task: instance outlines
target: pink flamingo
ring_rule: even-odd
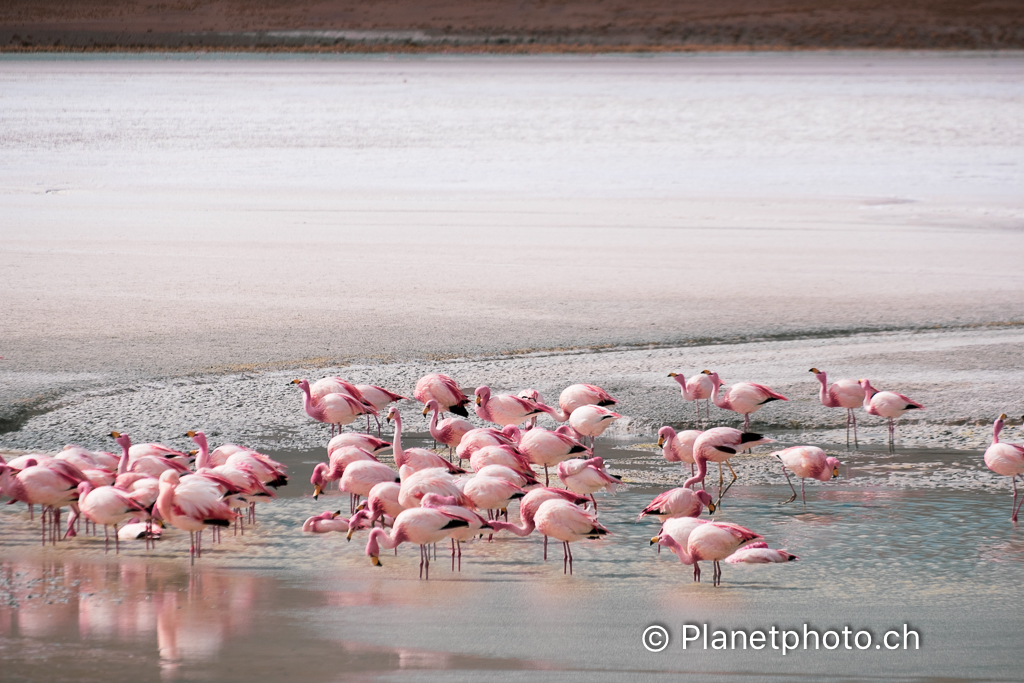
[[[456,570],[456,556],[458,564],[458,571],[461,572],[461,542],[471,540],[485,529],[489,531],[493,529],[489,522],[472,510],[456,505],[456,498],[439,496],[435,494],[428,494],[421,500],[423,508],[440,510],[453,518],[461,519],[467,522],[467,527],[454,529],[449,534],[451,544],[452,570]]]
[[[371,489],[366,500],[357,506],[357,514],[364,513],[368,527],[372,527],[378,519],[387,518],[394,519],[404,509],[400,501],[401,485],[393,482],[382,482]],[[355,529],[350,524],[348,539],[351,540],[352,533]]]
[[[177,472],[168,470],[160,476],[160,492],[156,502],[157,509],[165,522],[190,533],[190,563],[194,564],[194,558],[201,555],[201,546],[197,537],[207,525],[228,526],[237,516],[222,499],[222,495],[218,487],[211,481],[197,477],[189,477],[182,482]]]
[[[471,430],[464,435],[460,443],[456,449],[456,455],[460,460],[469,459],[476,450],[483,447],[494,445],[515,445],[515,440],[501,430],[491,428],[479,428]]]
[[[719,427],[704,431],[694,442],[693,451],[697,472],[683,483],[683,487],[688,488],[698,483],[704,482],[708,462],[725,463],[732,475],[732,479],[723,491],[724,478],[720,464],[719,468],[720,477],[718,498],[714,505],[719,506],[724,495],[738,478],[728,461],[740,451],[774,441],[759,434],[741,431],[737,429],[725,427]]]
[[[430,434],[436,442],[447,446],[449,450],[449,461],[451,461],[453,449],[457,448],[465,435],[476,428],[469,421],[459,417],[447,418],[439,421],[440,406],[435,399],[430,399],[426,404],[422,412],[424,416],[433,411],[429,427]]]
[[[728,563],[743,563],[750,564],[781,563],[799,560],[799,558],[783,549],[770,549],[764,541],[754,541],[742,547],[724,560]]]
[[[420,577],[429,580],[429,555],[426,547],[447,538],[452,531],[469,526],[466,520],[454,517],[440,510],[421,507],[416,507],[402,511],[395,520],[390,535],[385,529],[375,528],[371,530],[365,551],[374,566],[382,566],[379,557],[381,547],[392,549],[405,542],[414,543],[420,545]]]
[[[468,417],[466,406],[470,400],[459,388],[457,383],[451,378],[443,374],[431,373],[419,379],[414,390],[414,398],[425,405],[431,399],[436,400],[442,411],[449,412],[464,417]]]
[[[401,481],[400,491],[398,500],[402,508],[406,509],[420,506],[421,498],[428,493],[435,493],[444,497],[453,496],[458,500],[458,504],[465,507],[472,505],[472,500],[458,487],[454,478],[446,469],[434,468],[417,471],[413,471],[407,467],[400,469]]]
[[[601,387],[587,384],[574,384],[564,389],[559,396],[559,409],[551,411],[550,415],[558,422],[566,422],[575,410],[586,405],[592,405],[605,407],[617,404],[617,400]]]
[[[450,472],[458,474],[465,473],[463,469],[449,462],[444,458],[430,450],[419,448],[403,449],[402,442],[402,420],[398,409],[392,405],[387,415],[387,421],[394,421],[395,429],[393,440],[393,450],[396,466],[400,468],[407,465],[415,471],[438,467],[445,468]]]
[[[530,460],[514,446],[488,446],[476,450],[470,458],[470,467],[475,472],[489,465],[503,465],[519,472],[526,473],[533,476]]]
[[[531,471],[524,472],[501,464],[491,464],[482,467],[476,470],[477,476],[487,476],[503,478],[521,488],[538,486],[539,482]]]
[[[592,405],[586,405],[575,409],[569,417],[569,425],[582,437],[590,437],[590,447],[593,448],[595,438],[601,435],[615,420],[619,420],[622,416],[603,407]]]
[[[30,506],[37,504],[43,508],[42,517],[42,545],[47,543],[47,527],[51,528],[50,539],[55,546],[59,536],[60,508],[74,503],[78,498],[78,485],[86,480],[79,470],[69,463],[58,460],[52,460],[46,465],[29,465],[15,475],[0,457],[0,491],[14,501],[24,502]]]
[[[575,494],[565,489],[544,487],[531,490],[520,500],[519,512],[521,525],[517,525],[507,522],[492,521],[491,526],[496,530],[506,530],[520,537],[528,536],[535,528],[535,515],[541,504],[549,500],[559,499],[567,501],[576,505],[584,505],[590,501],[587,497]],[[547,547],[548,537],[544,536],[543,549],[543,559],[547,561]]]
[[[669,519],[680,517],[699,517],[705,507],[713,514],[716,508],[709,494],[705,491],[695,491],[690,488],[675,488],[658,495],[643,510],[637,517],[637,521],[648,515],[656,517],[663,523]]]
[[[327,449],[329,456],[336,450],[342,447],[351,446],[362,449],[374,455],[376,455],[386,450],[392,446],[390,442],[369,435],[356,432],[347,432],[337,435],[332,438],[328,444]]]
[[[846,409],[847,415],[846,429],[847,433],[847,446],[849,445],[851,424],[853,429],[855,448],[857,444],[857,437],[856,418],[854,410],[863,404],[866,392],[856,380],[842,379],[836,381],[828,387],[826,373],[815,368],[810,369],[821,385],[819,395],[822,406],[834,408],[838,407]]]
[[[318,515],[307,518],[304,522],[302,528],[302,533],[323,534],[335,532],[347,532],[349,528],[349,520],[340,517],[340,510],[338,511],[326,511]]]
[[[364,400],[374,407],[375,411],[379,412],[391,403],[401,400],[406,400],[407,397],[391,392],[381,387],[373,385],[360,384],[355,386],[362,396]],[[377,424],[378,430],[378,436],[380,435],[381,425],[375,413],[374,418]],[[369,431],[369,414],[367,414],[367,428]]]
[[[694,401],[697,413],[697,425],[700,426],[700,401],[704,399],[707,418],[710,419],[710,408],[708,402],[715,390],[714,386],[708,375],[701,373],[691,377],[687,382],[685,376],[679,373],[672,372],[668,376],[676,381],[680,387],[681,395],[685,401]]]
[[[924,406],[901,394],[887,391],[879,391],[873,387],[867,379],[863,379],[859,381],[865,393],[863,405],[868,414],[887,418],[888,422],[889,449],[894,451],[894,436],[895,426],[894,419],[898,418],[908,411],[918,409],[923,410]]]
[[[694,581],[699,582],[701,573],[699,565],[699,561],[712,561],[714,569],[713,574],[713,585],[718,586],[721,582],[721,572],[720,561],[728,558],[747,542],[762,539],[760,535],[742,526],[726,523],[707,522],[691,530],[685,547],[678,543],[672,535],[663,532],[652,539],[652,543],[663,545],[675,552],[683,564],[694,565]]]
[[[801,497],[805,506],[806,502],[804,487],[805,478],[812,478],[825,482],[839,476],[839,460],[833,457],[828,457],[822,449],[812,446],[795,446],[784,449],[773,454],[781,461],[784,474],[793,492],[792,497],[782,504],[793,502],[796,498],[796,492],[788,476],[787,469],[801,480]]]
[[[375,413],[375,409],[349,394],[345,393],[330,393],[317,397],[313,397],[308,381],[304,379],[295,379],[291,384],[298,384],[304,393],[304,411],[312,418],[317,421],[330,424],[332,436],[336,426],[340,432],[342,426],[354,422],[357,417],[369,413]]]
[[[545,486],[549,486],[549,467],[556,466],[577,453],[589,453],[589,449],[578,441],[567,435],[554,431],[550,431],[540,428],[534,428],[524,433],[519,442],[519,449],[528,459],[532,464],[544,467],[545,477]]]
[[[553,499],[541,503],[534,516],[534,522],[537,530],[546,537],[555,538],[563,543],[563,573],[573,574],[573,561],[570,544],[585,539],[598,539],[610,533],[605,527],[598,523],[595,515],[566,500]]]
[[[789,399],[763,385],[754,383],[742,382],[734,384],[728,388],[724,395],[719,396],[719,389],[723,383],[716,372],[706,370],[702,372],[709,376],[712,382],[714,390],[712,395],[713,401],[717,407],[744,415],[743,432],[749,428],[750,415],[757,411],[766,404],[776,400],[787,401]]]
[[[693,475],[695,462],[693,454],[693,444],[703,431],[697,430],[686,430],[677,433],[671,426],[663,426],[659,431],[658,447],[662,447],[663,456],[668,463],[677,462],[689,464],[691,476]]]
[[[519,392],[518,397],[535,403],[545,403],[542,395],[537,389],[528,388]],[[525,425],[525,430],[533,429],[536,425],[538,415],[534,415],[528,419]],[[554,415],[554,411],[550,414]]]
[[[472,501],[472,507],[481,510],[495,511],[499,514],[503,512],[507,515],[507,508],[511,501],[524,497],[525,492],[521,487],[502,477],[481,475],[477,475],[467,481],[462,493]],[[492,517],[497,518],[497,513]]]
[[[79,508],[82,514],[96,524],[103,524],[105,533],[105,553],[109,548],[109,526],[114,526],[115,544],[115,554],[119,553],[118,525],[134,517],[149,518],[149,511],[125,491],[112,486],[93,487],[89,482],[83,482],[78,485],[79,501]],[[78,515],[73,512],[69,523],[69,527]]]
[[[379,483],[388,482],[398,482],[399,478],[393,470],[383,463],[367,461],[357,461],[346,467],[339,483],[339,491],[348,492],[352,497],[350,512],[355,512],[355,506],[361,496],[367,496],[372,488]]]
[[[326,377],[313,383],[310,387],[311,395],[313,399],[318,401],[331,394],[344,394],[353,397],[363,406],[368,409],[376,410],[372,403],[365,397],[357,386],[340,377]]]
[[[493,395],[488,386],[481,386],[475,390],[476,414],[480,419],[498,424],[504,427],[510,425],[518,425],[523,423],[533,416],[552,411],[548,406],[515,396],[507,394]]]
[[[346,467],[358,461],[379,462],[371,453],[361,448],[353,446],[344,446],[334,450],[329,457],[329,463],[318,463],[314,468],[311,478],[311,482],[314,486],[314,500],[316,500],[325,487],[327,483],[339,480],[344,474]]]
[[[588,459],[574,459],[566,460],[559,464],[557,472],[559,478],[569,490],[581,495],[589,495],[596,511],[597,507],[594,493],[602,489],[614,494],[617,486],[621,484],[621,478],[608,474],[605,468],[603,458],[596,457]]]
[[[180,453],[157,444],[132,444],[128,434],[114,431],[109,434],[122,449],[122,454],[118,466],[118,475],[128,471],[144,473],[149,476],[158,477],[166,470],[171,470],[181,473],[191,472],[190,468],[179,458],[169,455],[169,453]],[[168,455],[163,455],[159,453],[168,453]],[[135,447],[142,446],[141,450]]]
[[[1001,414],[994,423],[992,444],[985,451],[984,460],[987,467],[998,475],[1011,477],[1013,489],[1013,500],[1011,504],[1011,521],[1017,522],[1020,506],[1017,502],[1018,495],[1017,486],[1017,476],[1024,474],[1024,446],[999,442],[999,435],[1004,426],[1004,422],[1007,418],[1006,414]]]

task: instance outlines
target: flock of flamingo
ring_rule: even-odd
[[[307,416],[332,426],[326,461],[315,466],[311,479],[316,500],[332,481],[351,498],[348,519],[331,510],[307,519],[301,528],[308,533],[344,532],[350,541],[358,531],[369,531],[365,551],[374,566],[381,566],[380,551],[408,543],[420,547],[420,577],[429,579],[430,549],[446,539],[451,543],[452,570],[461,569],[461,542],[505,532],[522,537],[536,531],[544,537],[544,559],[549,537],[563,543],[563,573],[573,573],[571,544],[610,533],[598,520],[597,491],[614,492],[620,482],[593,453],[594,442],[620,415],[608,408],[618,401],[598,386],[577,383],[561,391],[557,408],[547,405],[538,391],[529,388],[518,395],[495,394],[485,385],[474,390],[475,416],[494,427],[477,427],[467,419],[470,400],[451,377],[431,373],[417,381],[413,397],[422,404],[437,449],[403,448],[401,415],[395,403],[407,398],[382,388],[331,377],[312,383],[297,379]],[[42,543],[78,535],[81,523],[104,526],[105,549],[113,526],[115,553],[123,539],[157,540],[166,524],[190,533],[190,561],[201,555],[203,530],[209,526],[216,543],[223,527],[234,525],[236,535],[256,521],[256,504],[274,499],[274,489],[288,483],[284,465],[250,448],[227,443],[210,452],[204,432],[187,431],[197,448],[186,453],[158,443],[132,444],[128,433],[109,433],[122,450],[120,455],[70,445],[56,455],[32,453],[0,463],[0,492],[16,502],[42,506]],[[671,372],[685,400],[694,401],[700,426],[700,401],[705,401],[705,418],[710,419],[709,402],[744,416],[743,429],[720,427],[679,431],[662,426],[658,443],[666,460],[684,466],[690,475],[681,486],[658,495],[636,518],[657,517],[662,527],[650,542],[671,549],[699,582],[701,561],[712,562],[714,586],[721,581],[721,563],[776,563],[798,559],[786,550],[769,548],[761,535],[742,526],[700,517],[705,509],[712,515],[737,478],[729,461],[739,453],[774,441],[748,430],[751,415],[773,401],[789,400],[765,385],[740,382],[722,392],[719,374],[707,370],[689,379]],[[888,446],[894,447],[894,421],[908,411],[924,407],[899,393],[875,390],[868,380],[840,380],[829,385],[825,372],[811,368],[820,384],[821,404],[847,410],[847,433],[857,443],[855,408],[888,420]],[[798,496],[789,474],[801,479],[800,495],[806,505],[804,482],[809,478],[826,481],[839,475],[839,460],[807,444],[775,451],[792,492],[787,504]],[[987,467],[1013,481],[1012,521],[1020,509],[1015,479],[1024,472],[1024,446],[999,442],[1006,415],[995,421],[993,442],[984,455]],[[717,499],[704,487],[709,462],[719,464]],[[392,442],[381,439],[380,414],[395,425]],[[536,424],[544,414],[562,425],[551,431]],[[365,416],[366,433],[341,430]],[[509,522],[508,507],[519,500],[519,524]],[[388,448],[393,452],[394,468],[377,459]],[[63,506],[71,511],[63,534],[59,523]],[[563,487],[551,486],[551,467]],[[377,422],[377,436],[371,435],[371,417]],[[723,464],[732,478],[725,484]]]

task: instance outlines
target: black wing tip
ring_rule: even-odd
[[[740,443],[749,443],[747,442],[762,440],[764,436],[757,433],[745,432],[741,434]]]
[[[448,412],[464,417],[468,417],[468,413],[464,405],[460,404],[461,405],[454,405],[449,407]]]
[[[447,524],[442,527],[442,529],[452,529],[457,528],[468,527],[469,523],[465,520],[459,519],[450,519]]]

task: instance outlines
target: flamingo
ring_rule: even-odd
[[[705,507],[713,514],[716,508],[709,494],[705,491],[694,491],[693,489],[680,487],[669,490],[657,496],[639,514],[636,521],[648,515],[656,517],[663,523],[669,519],[680,517],[699,517]]]
[[[519,398],[530,401],[534,403],[544,403],[542,394],[536,389],[529,388],[521,391],[518,395]],[[536,427],[537,415],[534,415],[526,421],[525,429],[529,430]]]
[[[328,457],[336,450],[344,446],[353,446],[364,450],[374,455],[376,455],[391,447],[391,443],[367,434],[363,434],[356,432],[347,432],[335,435],[327,445]]]
[[[984,456],[984,462],[989,469],[997,474],[1010,477],[1013,488],[1013,500],[1011,504],[1011,521],[1016,522],[1020,506],[1017,502],[1018,493],[1017,488],[1017,476],[1024,474],[1024,446],[999,442],[999,435],[1003,428],[1007,415],[1002,413],[994,422],[992,443],[986,450]]]
[[[400,492],[398,498],[400,506],[405,509],[419,506],[422,497],[428,493],[435,493],[442,496],[455,496],[460,506],[467,506],[473,503],[457,485],[453,476],[445,468],[432,468],[413,472],[407,465],[400,470],[401,480]]]
[[[489,446],[476,450],[470,458],[470,467],[475,472],[479,472],[481,468],[491,465],[503,465],[516,471],[525,474],[532,478],[533,474],[530,461],[526,456],[513,446]]]
[[[349,528],[349,520],[340,517],[340,510],[338,511],[325,511],[319,515],[311,516],[304,521],[302,528],[302,533],[321,534],[336,532],[346,532]]]
[[[400,413],[397,407],[393,406],[388,410],[387,421],[394,421],[395,429],[393,440],[393,450],[396,467],[409,466],[415,471],[438,467],[445,468],[450,472],[458,474],[465,473],[463,469],[449,462],[444,458],[430,450],[419,448],[403,449],[401,440],[402,434],[402,421]]]
[[[565,489],[543,487],[530,490],[520,501],[519,513],[521,525],[517,525],[507,522],[492,521],[491,526],[496,530],[506,530],[521,538],[528,535],[535,529],[535,515],[541,504],[549,500],[559,499],[567,501],[576,505],[583,505],[590,501],[587,497],[575,494]],[[547,543],[548,537],[544,535],[544,546],[543,559],[547,561]]]
[[[398,482],[399,478],[392,469],[383,463],[367,461],[357,461],[346,467],[339,483],[339,491],[348,492],[352,496],[351,507],[351,512],[355,512],[355,506],[360,496],[367,496],[372,488],[377,484],[384,482]]]
[[[105,554],[109,548],[109,526],[114,526],[115,544],[115,554],[119,553],[118,525],[134,517],[148,518],[149,511],[125,491],[112,486],[93,487],[89,482],[83,482],[78,485],[79,510],[94,523],[103,525],[105,533]],[[78,514],[73,512],[69,522],[69,527]]]
[[[557,472],[559,478],[569,490],[581,495],[589,495],[593,504],[596,513],[597,507],[596,500],[593,494],[602,488],[611,493],[615,492],[616,488],[621,482],[621,478],[608,474],[605,468],[603,458],[595,457],[588,459],[574,459],[566,460],[559,464]]]
[[[846,379],[841,379],[828,386],[826,373],[815,368],[810,369],[821,385],[819,395],[819,400],[823,406],[834,408],[838,407],[846,409],[847,415],[846,429],[847,433],[847,446],[849,446],[850,427],[852,423],[855,447],[857,447],[857,435],[855,409],[862,406],[865,396],[864,388],[856,380]]]
[[[365,552],[371,559],[373,566],[382,566],[379,557],[380,547],[392,549],[404,542],[414,543],[420,545],[420,577],[429,580],[429,557],[426,546],[440,541],[449,536],[452,530],[469,526],[466,520],[454,517],[440,510],[419,507],[402,510],[395,520],[390,535],[385,529],[375,528],[371,530]]]
[[[177,472],[169,470],[160,475],[160,489],[156,504],[161,517],[165,522],[190,533],[190,563],[194,564],[195,557],[201,555],[201,547],[197,540],[197,531],[201,541],[201,532],[207,525],[228,526],[237,516],[221,498],[221,492],[214,482],[198,477],[189,477],[182,481]]]
[[[724,560],[729,563],[745,563],[749,564],[780,563],[799,560],[799,558],[783,549],[770,549],[764,541],[753,541],[742,547]]]
[[[775,441],[759,434],[741,431],[737,429],[725,427],[719,427],[704,431],[694,442],[693,451],[697,472],[683,483],[683,487],[687,488],[704,481],[707,469],[707,462],[725,462],[732,475],[732,479],[723,492],[723,473],[720,466],[719,496],[714,505],[719,506],[724,495],[738,478],[729,461],[737,452]]]
[[[600,435],[616,420],[622,416],[598,405],[586,405],[575,409],[569,417],[569,425],[582,437],[590,437],[590,447],[593,448],[595,438]]]
[[[665,460],[670,463],[675,462],[686,463],[690,465],[691,477],[694,472],[693,444],[703,431],[697,430],[686,430],[677,433],[671,426],[663,426],[659,431],[658,447],[662,447]]]
[[[329,455],[329,463],[318,463],[315,467],[310,481],[314,486],[314,500],[316,500],[327,483],[340,479],[343,475],[346,468],[353,463],[361,461],[380,462],[371,453],[361,448],[353,446],[342,446]]]
[[[373,404],[365,397],[357,386],[340,377],[326,377],[313,383],[310,387],[310,392],[313,399],[318,401],[331,394],[344,394],[353,397],[362,405],[366,408],[376,410]]]
[[[404,509],[400,501],[401,485],[393,482],[383,482],[374,486],[369,492],[366,500],[357,506],[357,514],[365,512],[367,521],[370,528],[379,518],[388,517],[394,519]],[[354,528],[350,525],[348,537],[350,541]]]
[[[579,442],[567,435],[554,431],[550,431],[540,428],[533,428],[525,433],[519,441],[519,449],[529,460],[532,464],[544,467],[545,477],[545,486],[549,486],[549,467],[557,465],[577,453],[589,453],[589,449]]]
[[[721,582],[721,572],[720,561],[728,558],[747,542],[762,539],[760,535],[742,526],[726,523],[707,522],[691,530],[684,548],[672,535],[663,532],[651,540],[652,544],[656,543],[668,547],[675,552],[683,564],[694,565],[694,581],[700,582],[700,561],[712,561],[714,569],[713,574],[713,585],[718,586]]]
[[[291,384],[298,384],[304,393],[303,403],[305,412],[313,419],[320,422],[330,424],[332,436],[336,427],[340,430],[343,425],[350,424],[359,416],[370,412],[375,414],[375,409],[349,394],[345,393],[330,393],[317,397],[313,397],[308,381],[304,379],[295,379]]]
[[[476,414],[482,420],[495,423],[503,427],[510,425],[518,425],[523,423],[533,416],[552,411],[548,406],[508,394],[492,395],[491,389],[487,386],[481,386],[475,390]]]
[[[551,411],[550,415],[558,422],[566,422],[575,410],[586,405],[593,405],[605,407],[617,404],[617,400],[601,387],[587,384],[574,384],[564,389],[559,396],[559,409]]]
[[[909,410],[924,409],[922,405],[901,394],[888,391],[879,391],[873,387],[867,379],[863,379],[859,382],[865,393],[863,406],[868,414],[887,418],[888,424],[889,448],[894,451],[894,436],[895,426],[894,419],[899,417]]]
[[[417,383],[413,395],[416,400],[425,404],[431,399],[436,400],[442,411],[449,412],[464,417],[468,417],[466,406],[470,400],[459,388],[457,383],[450,377],[437,373],[433,373],[420,378]]]
[[[672,372],[668,376],[676,381],[680,387],[681,395],[685,401],[694,401],[697,413],[696,425],[700,425],[700,401],[705,399],[706,418],[710,419],[710,410],[708,401],[716,390],[708,375],[699,373],[688,381],[683,374]]]
[[[407,397],[391,392],[381,387],[373,385],[360,384],[355,386],[362,396],[365,401],[372,405],[375,411],[381,411],[391,403],[401,400],[406,400]],[[379,437],[381,427],[379,419],[375,413],[374,418],[377,424]],[[367,428],[369,431],[369,413],[367,416]]]
[[[521,487],[502,477],[494,476],[478,475],[467,481],[462,492],[472,503],[472,507],[482,510],[494,510],[507,513],[507,507],[512,500],[522,498],[526,493]]]
[[[42,545],[47,543],[46,535],[49,517],[51,521],[51,541],[56,544],[59,534],[60,508],[75,502],[78,498],[78,485],[86,480],[79,470],[66,461],[52,460],[46,465],[29,465],[15,475],[0,457],[0,491],[14,501],[24,502],[29,505],[39,504],[43,508],[42,521]]]
[[[452,547],[452,571],[456,569],[456,556],[458,559],[458,571],[461,572],[461,542],[470,540],[483,530],[492,530],[490,523],[473,510],[456,505],[456,499],[452,497],[443,497],[436,494],[427,494],[421,501],[423,508],[440,510],[453,518],[461,519],[467,522],[467,527],[454,529],[449,534]]]
[[[436,442],[447,446],[449,450],[449,461],[451,461],[453,449],[457,448],[465,435],[476,428],[469,421],[458,417],[448,418],[439,421],[440,406],[435,399],[430,399],[426,404],[422,412],[424,416],[433,411],[429,427],[430,434]]]
[[[534,522],[537,530],[545,536],[557,539],[563,543],[563,574],[573,572],[570,543],[586,539],[598,539],[610,533],[607,529],[598,523],[595,515],[566,500],[552,499],[541,503],[534,516]]]
[[[539,482],[533,474],[532,471],[524,472],[508,466],[499,464],[490,464],[482,467],[476,470],[477,476],[488,476],[502,478],[521,488],[530,487],[539,485]]]
[[[160,453],[179,453],[158,444],[132,444],[130,437],[127,433],[113,431],[109,434],[122,449],[122,455],[119,461],[117,473],[122,474],[127,471],[138,472],[154,477],[159,477],[164,471],[172,470],[182,474],[191,472],[190,468],[174,456],[160,455]],[[134,451],[134,457],[133,452],[137,445],[143,448]]]
[[[813,478],[823,482],[839,476],[839,460],[833,457],[828,457],[822,449],[814,446],[795,446],[784,449],[773,454],[780,460],[784,474],[793,492],[792,497],[782,504],[793,502],[796,498],[796,492],[788,476],[787,469],[801,480],[801,497],[805,506],[806,502],[804,487],[805,478]]]
[[[789,401],[787,398],[775,392],[768,387],[760,384],[745,382],[736,383],[729,387],[724,395],[719,396],[719,389],[723,383],[716,372],[705,370],[701,371],[710,377],[714,388],[712,396],[714,404],[720,408],[733,411],[744,415],[743,431],[747,431],[749,427],[750,415],[757,411],[766,404],[776,400]]]
[[[673,517],[666,519],[663,523],[658,535],[649,540],[651,545],[659,544],[659,537],[670,536],[676,545],[670,548],[674,553],[676,548],[686,548],[690,533],[699,526],[707,523],[711,520],[688,516],[684,517]],[[659,546],[659,555],[661,546],[666,544],[662,542]]]
[[[500,430],[489,428],[476,428],[465,434],[456,449],[456,455],[460,460],[469,459],[475,450],[486,446],[497,445],[515,445],[514,439]]]

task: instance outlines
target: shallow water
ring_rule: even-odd
[[[648,545],[657,521],[634,522],[637,512],[664,487],[636,483],[614,496],[599,495],[600,518],[613,533],[605,540],[574,545],[575,575],[563,576],[560,546],[552,544],[548,562],[542,562],[540,539],[503,537],[464,544],[462,572],[451,572],[447,546],[440,545],[429,582],[417,580],[417,552],[406,545],[374,569],[363,553],[365,533],[347,544],[343,535],[308,536],[298,529],[306,515],[349,506],[347,497],[334,493],[313,502],[307,482],[311,453],[291,453],[293,480],[278,501],[261,507],[259,524],[238,537],[228,533],[189,570],[186,535],[172,529],[152,552],[133,542],[120,556],[104,555],[102,537],[80,537],[43,550],[22,506],[0,510],[2,581],[0,585],[0,646],[9,680],[36,680],[44,670],[48,680],[160,680],[244,680],[257,670],[270,680],[282,680],[301,670],[304,680],[430,680],[426,673],[442,669],[447,680],[536,680],[538,668],[571,680],[692,679],[740,680],[805,675],[816,679],[999,680],[1018,676],[1017,641],[1024,619],[1014,600],[1024,576],[1024,531],[1009,522],[1007,492],[877,486],[871,466],[896,459],[903,463],[968,462],[974,452],[922,452],[851,456],[850,475],[829,483],[809,482],[807,504],[778,505],[790,495],[785,483],[750,485],[743,473],[715,517],[748,526],[801,558],[785,565],[724,565],[722,587],[692,581],[690,568]],[[921,635],[921,650],[754,652],[682,651],[682,624],[706,622],[713,628],[779,629],[869,629],[875,638],[906,623]],[[642,630],[655,622],[667,627],[675,640],[666,651],[651,655],[640,644]],[[614,469],[642,452],[599,448]],[[677,476],[678,469],[662,462],[647,465],[653,478]]]

